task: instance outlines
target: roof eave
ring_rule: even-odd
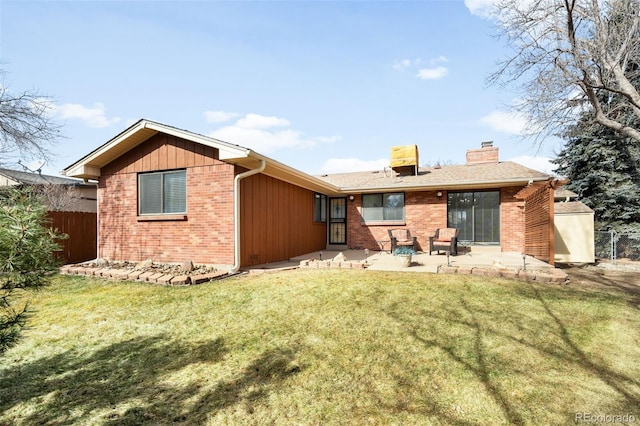
[[[228,162],[239,165],[246,168],[256,168],[261,160],[265,160],[266,164],[265,170],[261,173],[268,176],[285,181],[303,188],[328,195],[340,195],[341,191],[339,187],[289,166],[250,150],[246,159],[227,159]]]
[[[64,169],[61,173],[66,176],[80,178],[86,180],[97,180],[101,175],[101,168],[158,133],[164,133],[217,149],[219,160],[249,169],[257,167],[261,159],[266,161],[266,167],[263,173],[272,177],[283,180],[307,189],[335,196],[340,191],[338,187],[329,183],[271,159],[242,146],[236,145],[148,120],[142,119],[80,160]]]
[[[501,187],[526,185],[530,182],[548,181],[549,177],[522,177],[518,178],[497,180],[475,181],[455,181],[438,183],[402,185],[401,184],[371,187],[342,187],[340,191],[347,194],[360,193],[375,193],[393,190],[400,191],[412,192],[434,190],[454,190],[499,188]]]
[[[118,135],[84,157],[66,168],[61,172],[64,176],[97,180],[100,176],[100,169],[109,163],[142,143],[151,137],[160,132],[195,142],[218,149],[221,160],[244,158],[249,155],[250,150],[205,136],[200,135],[148,120],[142,119],[137,122]]]

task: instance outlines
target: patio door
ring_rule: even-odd
[[[329,203],[329,244],[334,244],[343,245],[347,243],[346,236],[346,198],[330,198]]]

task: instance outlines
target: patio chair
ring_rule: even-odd
[[[415,251],[417,251],[417,237],[411,235],[410,230],[406,229],[389,229],[388,232],[391,243],[391,247],[390,252],[393,254],[398,246],[406,246],[410,247]]]
[[[435,235],[429,237],[429,255],[431,255],[432,251],[437,251],[439,255],[440,250],[448,251],[450,254],[457,255],[457,242],[458,228],[440,228],[435,230]]]

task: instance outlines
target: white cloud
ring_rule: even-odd
[[[525,155],[512,158],[508,160],[525,166],[532,169],[552,175],[556,175],[554,170],[557,166],[551,163],[551,158],[545,157],[537,157]]]
[[[248,113],[245,117],[241,119],[236,122],[236,126],[248,129],[266,129],[274,127],[288,127],[291,123],[285,119],[272,116],[263,116],[258,114]]]
[[[231,143],[237,144],[257,151],[266,154],[282,149],[303,148],[309,148],[324,143],[330,143],[339,140],[340,136],[333,136],[307,137],[300,131],[291,128],[287,119],[250,113],[238,120],[234,124],[217,129],[208,134],[213,137]]]
[[[80,104],[68,103],[60,105],[52,104],[50,106],[54,115],[62,119],[76,119],[86,122],[84,123],[90,127],[101,128],[107,127],[120,122],[120,117],[108,118],[103,103],[96,103],[91,107],[84,106]]]
[[[529,125],[527,120],[522,115],[512,112],[498,111],[494,111],[482,118],[478,121],[488,126],[494,130],[499,132],[517,135],[525,135],[530,133],[528,130]]]
[[[468,8],[471,14],[478,16],[482,18],[491,18],[495,16],[495,6],[496,0],[465,0],[464,2],[466,7]]]
[[[214,123],[225,122],[235,118],[241,114],[232,112],[218,111],[205,111],[204,114],[205,118],[208,123]]]
[[[431,68],[427,68],[419,70],[417,77],[421,79],[428,80],[434,80],[442,78],[448,74],[448,69],[445,67],[440,66],[440,67]]]
[[[399,71],[401,71],[407,69],[412,63],[412,61],[408,59],[404,59],[404,60],[394,62],[393,67],[395,69]]]
[[[389,166],[389,159],[369,160],[364,160],[356,158],[332,158],[334,159],[329,159],[322,164],[321,169],[322,173],[341,173],[361,171],[368,171],[381,170]]]
[[[443,66],[437,66],[429,68],[423,68],[419,69],[418,68],[423,64],[429,64],[433,65],[443,63],[448,63],[449,61],[446,56],[440,55],[440,56],[432,58],[427,61],[424,61],[420,58],[412,60],[406,59],[395,61],[392,67],[398,71],[403,71],[410,69],[418,69],[418,71],[416,77],[426,80],[433,80],[442,78],[448,74],[448,69]]]

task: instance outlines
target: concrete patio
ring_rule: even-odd
[[[556,269],[549,264],[529,256],[523,257],[522,253],[508,252],[501,252],[499,247],[470,247],[462,248],[457,256],[452,255],[448,257],[449,266],[447,262],[447,256],[445,252],[429,254],[422,252],[412,255],[412,262],[410,267],[402,267],[398,258],[386,251],[369,251],[367,256],[364,250],[349,250],[341,251],[326,250],[314,252],[292,258],[287,261],[253,266],[246,269],[257,271],[264,270],[294,268],[299,266],[301,261],[310,260],[331,260],[341,252],[347,260],[361,262],[365,260],[368,265],[366,269],[384,271],[413,272],[422,272],[437,273],[439,267],[447,266],[471,268],[476,267],[518,270],[525,269],[535,271],[550,271]]]
[[[362,269],[381,271],[463,274],[508,278],[521,280],[560,283],[566,282],[568,274],[546,263],[529,256],[523,256],[519,253],[503,253],[496,247],[475,247],[461,252],[456,256],[447,257],[446,253],[437,254],[419,253],[412,256],[411,267],[403,266],[400,258],[385,251],[366,252],[365,250],[352,250],[338,251],[328,250],[313,252],[284,261],[242,268],[242,272],[257,273],[303,268]],[[212,272],[191,274],[173,270],[142,270],[105,261],[104,266],[93,261],[80,264],[65,265],[60,270],[61,274],[94,276],[108,279],[153,282],[165,285],[183,285],[198,284],[231,276],[226,269],[213,270]]]

